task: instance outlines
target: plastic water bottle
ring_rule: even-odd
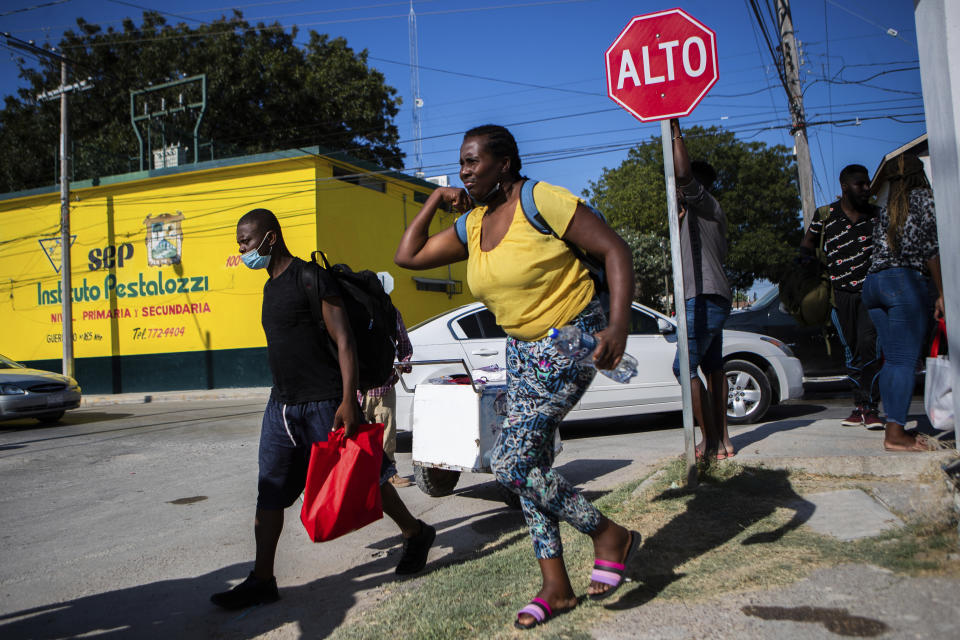
[[[595,337],[591,334],[583,331],[575,325],[568,325],[561,328],[551,328],[549,335],[557,349],[561,354],[583,364],[595,367],[592,356],[597,344]],[[599,369],[600,373],[617,382],[626,383],[637,374],[637,360],[625,351],[618,366],[612,370]]]

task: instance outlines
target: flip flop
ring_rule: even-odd
[[[624,564],[598,559],[594,560],[594,568],[591,574],[591,581],[607,584],[611,587],[603,592],[595,594],[588,594],[590,599],[596,601],[603,600],[609,597],[627,580],[626,567],[630,565],[639,548],[641,536],[637,531],[630,531],[630,540]]]
[[[927,452],[934,451],[940,448],[939,442],[925,434],[915,434],[914,445],[904,446],[888,447],[885,443],[883,447],[886,452]]]
[[[517,612],[517,620],[515,620],[514,625],[517,629],[527,630],[546,623],[555,616],[570,611],[572,607],[558,610],[555,612],[545,600],[536,596],[524,608]],[[525,625],[519,622],[519,617],[523,614],[528,614],[534,618],[533,622]]]
[[[719,449],[715,457],[716,460],[720,460],[724,459],[728,457],[732,457],[736,454],[727,454],[725,451],[721,453]],[[704,452],[700,450],[695,448],[695,460],[699,461],[703,460],[704,456]]]

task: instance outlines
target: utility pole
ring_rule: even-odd
[[[68,106],[66,86],[68,73],[66,61],[61,58],[60,106],[61,110],[60,155],[60,194],[61,216],[61,256],[62,338],[63,350],[62,363],[62,374],[74,378],[74,363],[72,321],[72,289],[69,194],[68,141],[69,133]]]
[[[416,16],[414,11],[413,0],[410,0],[410,11],[408,17],[408,24],[410,55],[410,68],[411,90],[413,101],[412,117],[414,146],[415,170],[414,175],[419,178],[423,178],[422,138],[421,111],[424,104],[420,94],[419,66]]]
[[[776,8],[778,24],[780,31],[780,45],[782,54],[792,121],[791,133],[795,142],[795,151],[798,167],[800,192],[804,221],[804,230],[808,227],[815,213],[815,203],[812,166],[806,131],[806,124],[801,85],[799,77],[799,58],[789,5],[789,0],[776,0]]]
[[[69,125],[67,96],[70,92],[89,90],[93,85],[86,80],[67,86],[67,60],[62,56],[34,45],[30,42],[20,40],[4,33],[9,45],[35,54],[39,54],[60,62],[61,68],[61,83],[59,88],[36,95],[38,102],[59,98],[61,110],[60,153],[60,194],[61,230],[60,239],[61,261],[61,314],[63,355],[62,360],[62,374],[74,378],[74,368],[72,306],[71,247],[69,194],[69,172],[68,161],[69,139]]]

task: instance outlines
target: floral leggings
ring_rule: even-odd
[[[602,517],[599,511],[563,477],[553,469],[555,433],[561,421],[580,399],[597,372],[594,368],[579,364],[559,354],[548,337],[531,343],[508,337],[506,351],[508,413],[492,453],[492,467],[498,481],[503,485],[520,496],[521,509],[529,528],[537,559],[560,558],[563,552],[558,521],[565,520],[582,533],[589,534],[597,529]],[[571,323],[593,334],[606,327],[606,319],[600,304],[595,299]]]

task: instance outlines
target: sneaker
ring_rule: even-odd
[[[886,425],[881,419],[876,411],[872,409],[865,409],[862,414],[864,426],[869,429],[875,429],[882,428]]]
[[[428,552],[436,537],[436,529],[420,520],[421,532],[410,538],[404,539],[402,556],[394,572],[399,575],[407,575],[416,573],[422,570],[426,564]]]
[[[246,580],[230,590],[214,594],[210,599],[216,605],[228,610],[236,610],[246,608],[254,605],[271,603],[279,600],[279,595],[275,576],[267,581],[255,577],[252,571]]]
[[[860,426],[864,424],[863,419],[863,411],[861,407],[856,407],[848,417],[841,422],[842,426]]]
[[[398,488],[411,486],[413,483],[409,479],[399,476],[399,474],[394,474],[389,480],[390,484]]]

